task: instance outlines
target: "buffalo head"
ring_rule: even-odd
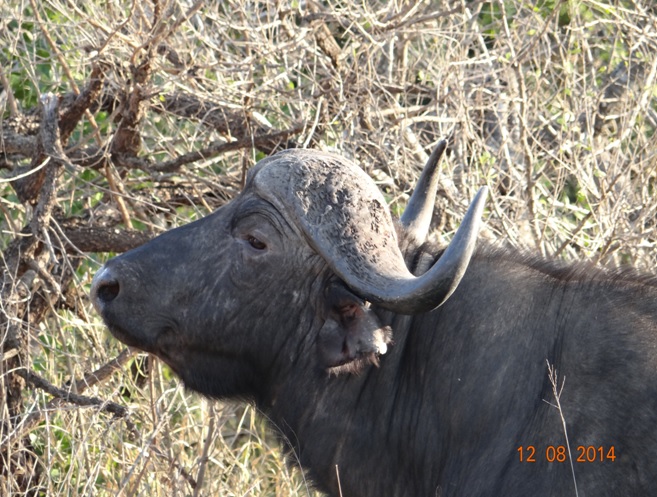
[[[279,370],[298,363],[301,357],[310,357],[323,368],[333,368],[365,361],[369,363],[385,352],[390,333],[374,311],[378,308],[404,314],[423,312],[439,306],[451,295],[465,271],[474,247],[485,196],[483,191],[476,197],[453,241],[433,267],[417,278],[407,269],[386,202],[372,180],[352,162],[335,155],[309,150],[287,150],[259,162],[249,173],[244,190],[237,197],[207,217],[165,233],[141,247],[108,261],[94,278],[91,299],[113,335],[125,343],[160,356],[193,389],[212,396],[257,397]],[[444,143],[431,159],[401,221],[417,244],[426,236],[436,188],[434,170]]]

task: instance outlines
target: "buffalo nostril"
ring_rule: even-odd
[[[96,290],[96,298],[104,303],[108,303],[114,300],[118,295],[120,290],[120,286],[117,280],[109,280],[100,282]]]
[[[118,279],[114,275],[112,269],[106,265],[97,272],[93,279],[90,290],[90,297],[92,302],[98,311],[101,312],[105,304],[109,304],[117,298],[121,290],[121,286]]]

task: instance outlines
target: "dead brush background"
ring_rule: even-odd
[[[443,136],[450,140],[434,222],[439,235],[449,239],[478,186],[491,186],[484,236],[551,257],[588,260],[610,266],[629,264],[651,271],[655,266],[657,75],[657,10],[652,1],[547,0],[346,2],[335,0],[193,2],[184,0],[142,1],[11,0],[0,3],[0,238],[2,282],[0,308],[0,495],[314,495],[292,459],[285,462],[275,438],[251,408],[206,401],[185,391],[162,363],[136,356],[111,339],[88,303],[87,292],[92,276],[104,260],[168,229],[209,213],[239,192],[246,170],[262,157],[288,147],[329,148],[354,159],[379,182],[394,210],[399,211],[433,145]]]

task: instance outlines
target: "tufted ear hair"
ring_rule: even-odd
[[[365,301],[355,295],[340,282],[330,282],[325,291],[326,319],[324,324],[320,330],[318,338],[318,350],[322,366],[332,373],[338,374],[344,372],[357,372],[367,365],[371,364],[378,365],[378,357],[386,352],[392,336],[390,327],[382,326],[378,318]]]

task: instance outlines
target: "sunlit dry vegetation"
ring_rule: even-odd
[[[655,267],[657,152],[657,9],[650,0],[436,1],[222,1],[160,0],[132,1],[9,0],[0,3],[0,244],[2,255],[0,361],[0,495],[223,495],[314,495],[310,485],[263,420],[249,407],[208,401],[185,391],[160,362],[130,353],[108,335],[86,298],[91,278],[103,261],[162,232],[211,212],[239,192],[246,172],[260,158],[288,147],[308,147],[335,151],[356,160],[381,186],[394,212],[399,212],[430,151],[441,137],[449,138],[434,222],[439,239],[449,240],[474,192],[484,184],[491,188],[483,237],[551,257],[590,260],[608,266],[630,264],[650,271]]]

